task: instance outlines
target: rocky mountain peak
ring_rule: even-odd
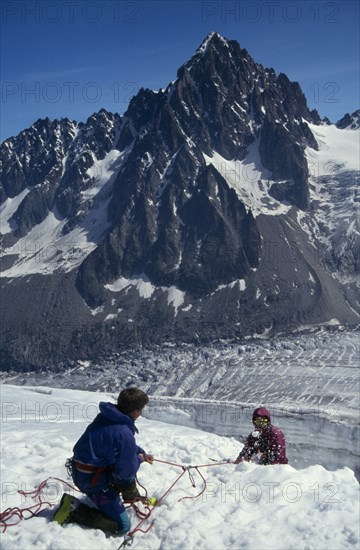
[[[360,126],[360,109],[359,109],[355,111],[351,114],[347,113],[336,123],[336,127],[340,129],[350,129],[355,130],[359,128]]]
[[[221,57],[225,57],[226,53],[224,52],[229,51],[230,44],[228,40],[216,32],[210,32],[197,49],[195,53],[184,65],[190,69],[198,63],[201,59],[205,60],[209,58],[214,59],[216,56]]]
[[[313,261],[313,246],[327,219],[322,220],[318,228],[312,218],[316,205],[310,201],[309,180],[314,190],[323,185],[330,191],[327,174],[319,181],[309,177],[308,158],[317,159],[316,125],[321,123],[318,112],[309,110],[300,84],[255,62],[245,49],[216,33],[209,33],[190,60],[179,67],[176,80],[158,92],[142,89],[133,97],[123,117],[102,109],[83,122],[43,119],[1,145],[2,177],[0,190],[3,255],[1,259],[5,271],[4,296],[9,296],[7,312],[17,299],[19,319],[24,315],[18,296],[28,297],[20,282],[23,272],[33,282],[32,293],[53,320],[62,325],[64,318],[72,321],[74,310],[85,327],[71,333],[72,345],[77,349],[94,349],[98,340],[111,346],[159,337],[192,339],[194,334],[228,336],[286,326],[288,322],[314,322],[316,315],[345,319],[353,313],[346,306],[340,286]],[[338,128],[358,127],[359,110],[339,121]],[[284,246],[291,257],[273,257],[274,246]],[[350,169],[342,192],[352,192],[353,174]],[[353,251],[343,261],[348,274]],[[36,238],[36,245],[28,263],[27,251]],[[10,329],[8,339],[11,356],[14,337]],[[326,301],[335,293],[339,307]],[[56,350],[58,330],[51,332]],[[353,133],[336,131],[350,140]],[[305,231],[302,227],[303,220],[311,220]],[[23,349],[20,339],[16,349]],[[43,299],[39,288],[45,288]],[[10,277],[14,277],[14,293]]]
[[[0,187],[0,202],[4,202],[7,197],[11,198],[28,188],[32,188],[43,183],[53,169],[67,153],[76,133],[76,123],[67,119],[56,120],[52,121],[48,118],[37,120],[31,127],[23,131],[17,136],[4,141],[1,145],[1,165],[2,175]]]

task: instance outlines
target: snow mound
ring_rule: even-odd
[[[158,421],[140,418],[138,443],[159,459],[186,466],[210,464],[200,470],[206,479],[206,488],[199,498],[179,501],[183,496],[197,496],[203,487],[203,482],[196,470],[192,470],[196,487],[192,486],[190,476],[186,472],[160,505],[152,512],[153,526],[146,535],[139,532],[135,535],[133,548],[156,550],[161,548],[182,549],[272,549],[359,548],[359,529],[357,520],[359,513],[359,487],[352,471],[346,467],[331,473],[321,466],[312,466],[298,471],[290,465],[260,466],[253,464],[213,464],[210,459],[236,458],[241,446],[235,439],[208,433],[187,427],[162,422],[161,415]],[[99,400],[113,401],[114,395],[61,389],[20,387],[4,385],[2,391],[3,447],[2,508],[31,505],[16,493],[17,489],[30,490],[49,476],[67,479],[63,464],[72,451],[73,444],[96,414]],[[97,530],[85,530],[77,525],[60,526],[50,521],[54,512],[48,511],[37,517],[8,528],[2,539],[2,549],[9,550],[20,548],[57,549],[113,549],[122,543],[122,537],[109,537]],[[155,462],[153,466],[144,463],[139,473],[139,481],[146,486],[150,494],[160,498],[182,472],[182,467]],[[54,482],[46,490],[44,499],[56,505],[64,489],[61,483]],[[132,529],[139,522],[131,509]]]

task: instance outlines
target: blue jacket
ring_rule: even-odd
[[[132,418],[120,412],[114,404],[102,402],[99,405],[100,412],[74,446],[74,459],[84,464],[96,466],[112,466],[112,472],[109,480],[109,473],[102,475],[95,489],[97,491],[114,481],[119,482],[135,476],[141,463],[139,453],[145,453],[145,451],[136,445],[135,435],[138,431]],[[81,490],[85,490],[90,483],[92,474],[75,475]]]

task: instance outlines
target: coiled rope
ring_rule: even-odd
[[[139,532],[146,533],[153,527],[155,521],[154,519],[146,529],[142,528],[144,523],[150,518],[154,511],[161,503],[183,476],[187,473],[192,487],[196,487],[195,480],[192,470],[196,471],[202,480],[203,484],[202,490],[196,496],[185,496],[180,498],[175,502],[179,502],[186,499],[198,499],[205,491],[207,486],[205,476],[200,472],[200,468],[204,468],[235,463],[230,461],[214,462],[210,464],[192,465],[184,465],[154,458],[154,462],[156,462],[180,468],[181,472],[161,496],[157,500],[157,504],[153,507],[145,506],[145,511],[141,510],[138,505],[134,502],[130,504],[137,516],[140,520],[136,527],[126,534],[123,541],[117,549],[118,550],[131,545],[133,541],[135,533]],[[81,493],[75,486],[60,478],[54,477],[50,477],[41,482],[37,488],[31,491],[18,490],[17,492],[21,495],[38,501],[34,505],[22,508],[17,507],[9,508],[0,513],[0,526],[4,533],[8,527],[16,525],[22,520],[26,520],[39,515],[40,513],[53,507],[55,505],[42,499],[42,492],[51,480],[57,481],[65,485],[76,492]],[[147,493],[146,489],[138,482],[139,486]],[[14,519],[15,521],[9,522]]]

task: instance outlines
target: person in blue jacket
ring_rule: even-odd
[[[61,524],[72,522],[120,534],[124,534],[130,530],[130,521],[122,501],[134,501],[140,496],[136,484],[135,477],[140,465],[144,462],[153,463],[154,457],[146,452],[136,444],[135,435],[138,431],[135,425],[136,420],[149,400],[148,396],[140,389],[132,387],[121,391],[116,404],[101,402],[99,406],[100,412],[88,427],[73,448],[74,455],[71,461],[72,476],[76,486],[92,500],[96,508],[89,507],[74,497],[65,493],[62,498],[59,508],[54,516],[54,520]]]

